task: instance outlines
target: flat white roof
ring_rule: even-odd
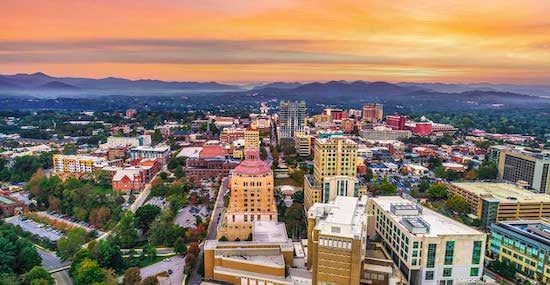
[[[269,221],[256,221],[253,225],[253,241],[264,242],[284,242],[288,240],[285,224],[281,222]]]
[[[204,148],[200,147],[185,147],[178,153],[177,157],[185,157],[194,158],[198,158],[199,156],[200,151]]]
[[[491,197],[496,199],[501,202],[509,203],[520,202],[541,202],[550,203],[550,195],[530,192],[513,184],[509,183],[481,182],[464,182],[460,183],[454,182],[451,184],[462,189],[480,196],[483,197]]]
[[[319,203],[314,204],[308,211],[308,216],[317,218],[316,228],[319,229],[322,234],[340,236],[352,238],[361,236],[362,229],[365,222],[366,204],[367,197],[365,196],[360,199],[355,197],[337,196],[333,202],[325,204]]]
[[[475,229],[436,212],[425,207],[422,207],[422,211],[416,216],[421,218],[428,223],[430,227],[428,233],[422,234],[416,234],[422,236],[457,235],[474,235],[478,234],[482,235],[483,233]],[[392,204],[404,204],[415,205],[417,204],[398,196],[381,196],[376,198],[372,198],[373,202],[380,206],[386,213],[390,217],[399,222],[404,217],[393,214],[390,209]]]

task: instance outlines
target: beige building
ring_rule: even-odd
[[[520,219],[529,220],[537,220],[550,216],[550,196],[546,194],[538,194],[524,189],[513,184],[505,183],[473,182],[466,182],[462,183],[450,183],[448,192],[452,195],[459,195],[467,200],[472,214],[476,215],[481,222],[482,227],[486,228],[492,223],[497,221],[516,220]]]
[[[259,150],[257,148],[245,150],[246,159],[242,162],[234,169],[230,178],[230,183],[231,195],[229,205],[222,224],[218,230],[218,238],[224,236],[231,241],[237,239],[244,240],[249,239],[252,233],[252,224],[256,221],[277,221],[277,214],[276,203],[273,192],[274,181],[273,172],[269,166],[259,158]]]
[[[479,281],[482,276],[486,237],[483,233],[445,216],[397,196],[387,196],[369,199],[368,208],[369,213],[368,234],[381,239],[383,245],[388,252],[408,283],[412,285],[421,284],[446,285],[457,284],[469,284]]]
[[[303,157],[311,155],[311,148],[312,136],[310,135],[304,134],[303,132],[299,132],[296,136],[295,141],[295,145],[296,151],[298,155]]]
[[[108,161],[103,158],[91,156],[79,155],[69,155],[53,154],[53,167],[54,171],[58,174],[66,174],[70,175],[77,176],[87,173],[91,173],[95,170],[102,168],[108,165]]]
[[[550,152],[548,151],[536,152],[530,151],[524,148],[516,147],[497,146],[492,148],[494,159],[497,163],[498,167],[498,179],[513,182],[525,182],[534,192],[541,193],[550,193]]]
[[[260,146],[260,142],[259,131],[256,129],[248,129],[244,131],[244,135],[245,145],[244,143],[245,148],[259,148]]]
[[[206,240],[204,247],[204,269],[205,279],[225,282],[237,285],[289,285],[293,284],[302,285],[311,285],[311,273],[304,269],[294,268],[295,250],[293,243],[287,236],[285,225],[274,221],[257,221],[252,223],[253,241],[229,241],[223,242],[215,240]]]
[[[314,203],[328,203],[333,197],[340,196],[346,196],[357,197],[366,193],[367,189],[366,185],[360,184],[356,176],[357,170],[357,157],[358,145],[349,139],[339,136],[331,136],[333,137],[322,139],[316,139],[314,146],[314,175],[306,175],[304,182],[304,206],[307,211]]]

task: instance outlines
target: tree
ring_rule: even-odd
[[[462,197],[458,195],[452,195],[445,203],[445,205],[448,209],[453,211],[459,214],[459,215],[463,215],[467,213],[469,209],[469,205],[467,200]]]
[[[366,182],[370,182],[373,178],[374,177],[374,173],[373,173],[372,169],[368,168],[366,172],[363,176]]]
[[[142,280],[139,267],[131,267],[129,268],[128,268],[124,275],[122,283],[124,285],[135,285],[139,284]]]
[[[76,155],[78,147],[73,143],[67,143],[69,144],[65,144],[63,148],[63,154],[66,155]]]
[[[124,267],[124,262],[121,251],[119,246],[109,241],[104,240],[100,240],[98,244],[97,251],[97,257],[99,265],[103,268],[110,268],[119,271]]]
[[[141,229],[145,232],[148,232],[151,225],[151,224],[155,219],[161,212],[161,211],[160,207],[153,205],[146,205],[141,207],[136,211],[135,216],[136,226]]]
[[[156,276],[150,276],[146,278],[145,278],[141,284],[139,285],[157,285],[159,284],[158,280]]]
[[[116,240],[119,245],[123,248],[129,248],[133,246],[138,237],[137,231],[135,227],[134,228],[135,222],[134,213],[127,211],[123,213],[119,222],[115,229],[113,231]]]
[[[489,160],[485,160],[481,165],[478,170],[478,175],[479,179],[488,179],[493,180],[497,178],[498,173],[498,169],[495,163]]]
[[[303,204],[304,202],[304,191],[296,191],[292,196],[293,202]]]
[[[192,242],[191,244],[190,242],[188,249],[188,253],[190,253],[196,256],[198,256],[200,249],[197,242]]]
[[[446,179],[448,175],[448,173],[443,166],[439,166],[434,169],[434,175],[439,178]]]
[[[163,139],[162,135],[160,131],[160,129],[155,129],[155,130],[151,138],[153,145],[159,144],[159,143],[163,141]]]
[[[150,260],[154,260],[154,259],[156,256],[156,249],[155,247],[150,245],[146,245],[143,249],[143,254]]]
[[[185,173],[181,165],[178,165],[176,168],[174,173],[175,177],[179,179],[180,178],[185,176]]]
[[[17,265],[18,271],[25,272],[27,272],[36,266],[40,266],[42,259],[35,248],[31,245],[29,243],[26,247],[25,245],[22,249],[21,248],[17,257]]]
[[[180,237],[176,239],[174,243],[174,250],[176,254],[182,255],[186,255],[187,253],[187,247],[184,238]]]
[[[423,178],[418,187],[419,191],[424,192],[429,189],[430,185],[430,183],[428,179],[427,178]]]
[[[447,191],[448,189],[446,185],[442,183],[434,183],[436,184],[432,184],[428,190],[429,197],[434,200],[436,200],[443,199],[447,197]]]
[[[105,276],[105,272],[99,265],[97,261],[88,259],[84,259],[78,266],[76,270],[76,275],[74,276],[74,280],[75,284],[80,285],[89,284],[100,283],[104,280]]]
[[[76,252],[77,253],[80,249],[81,245],[86,242],[87,234],[85,230],[81,228],[75,228],[68,232],[67,236],[63,237],[58,241],[57,246],[57,253],[59,257],[63,260],[70,260]]]
[[[16,257],[17,249],[15,244],[6,238],[0,238],[0,271],[1,273],[5,273],[12,272],[14,268]]]
[[[305,215],[303,207],[301,204],[295,203],[286,209],[284,216],[285,223],[286,225],[287,231],[292,238],[297,239],[301,238],[302,234],[305,230],[305,225],[306,223],[305,219]]]
[[[55,284],[54,279],[52,278],[50,273],[42,267],[40,266],[35,266],[29,271],[23,275],[23,283],[27,285],[36,284],[44,284],[51,285]],[[42,282],[43,283],[38,283],[38,282]]]
[[[384,182],[383,181],[379,187],[379,189],[380,195],[385,196],[390,196],[394,195],[397,191],[397,186],[389,182],[385,181]]]

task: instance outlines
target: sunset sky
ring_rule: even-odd
[[[40,71],[57,76],[148,78],[164,80],[242,82],[270,81],[359,80],[466,82],[550,83],[550,0],[459,0],[455,1],[433,0],[290,1],[238,0],[223,1],[205,0],[97,0],[93,1],[73,0],[1,0],[0,5],[0,74],[31,73]]]

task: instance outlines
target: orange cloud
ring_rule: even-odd
[[[176,80],[262,81],[277,80],[322,80],[351,79],[402,81],[440,81],[449,82],[482,81],[526,83],[530,82],[547,83],[550,78],[550,1],[491,0],[485,1],[464,0],[460,1],[420,0],[388,1],[377,0],[349,1],[170,1],[78,1],[62,0],[54,1],[4,0],[0,12],[0,73],[44,71],[55,75],[100,77],[113,75],[134,78],[154,78]]]

